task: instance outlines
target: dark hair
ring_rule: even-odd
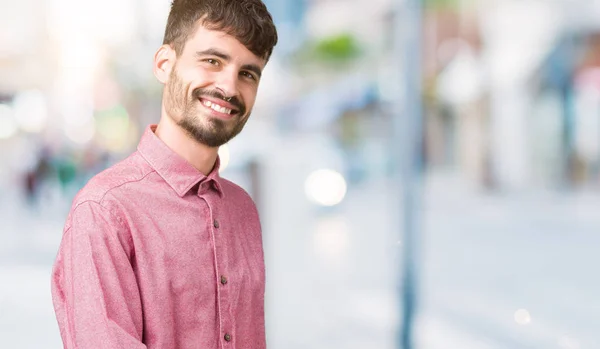
[[[234,37],[257,56],[268,60],[278,39],[277,32],[271,16],[262,0],[173,0],[166,27],[163,43],[171,45],[179,56],[182,52],[186,43],[198,25],[202,25],[211,30],[222,31]]]

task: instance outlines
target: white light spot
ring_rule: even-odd
[[[324,206],[334,206],[340,203],[345,197],[347,186],[345,179],[341,174],[335,171],[326,169],[322,169],[311,173],[306,180],[305,185],[305,192],[309,200],[317,204]]]
[[[69,124],[65,125],[65,134],[69,139],[75,143],[83,145],[89,142],[93,139],[96,130],[95,127],[94,119],[89,119],[85,122],[80,125],[75,125]]]
[[[99,67],[101,60],[102,52],[97,44],[81,33],[73,33],[63,39],[60,64],[63,69],[73,69],[78,72],[79,78],[88,78],[92,76],[94,71]]]
[[[14,101],[14,107],[15,119],[19,126],[23,131],[35,133],[42,131],[46,125],[48,116],[48,112],[45,97],[41,91],[27,91],[17,95]]]
[[[9,106],[4,104],[0,104],[0,139],[6,139],[11,137],[17,133],[18,127],[13,115],[13,109]]]
[[[220,165],[219,172],[223,172],[228,166],[230,161],[230,152],[229,148],[227,144],[224,144],[219,148],[218,153],[220,160]]]
[[[520,309],[515,312],[514,318],[516,322],[520,325],[526,325],[530,324],[532,320],[529,312],[525,309]]]

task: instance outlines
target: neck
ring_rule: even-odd
[[[156,136],[160,139],[172,150],[187,161],[204,175],[208,175],[212,170],[215,164],[218,154],[218,148],[212,148],[198,142],[189,135],[169,117],[163,114],[159,123],[155,131]]]

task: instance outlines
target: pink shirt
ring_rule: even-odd
[[[128,158],[94,177],[77,195],[66,223],[60,248],[53,268],[52,291],[54,306],[64,346],[69,349],[185,349],[189,348],[208,349],[265,349],[264,304],[265,275],[261,231],[257,210],[251,198],[242,188],[218,176],[219,160],[210,175],[205,176],[164,144],[154,133],[155,125],[145,131],[136,151]]]

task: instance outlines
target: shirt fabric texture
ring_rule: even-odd
[[[52,297],[64,347],[69,349],[266,349],[264,315],[265,270],[260,222],[254,202],[242,188],[219,176],[219,158],[210,174],[205,176],[161,141],[154,133],[156,126],[152,125],[146,129],[136,151],[124,160],[95,176],[76,196],[66,222],[60,247],[52,271]]]

